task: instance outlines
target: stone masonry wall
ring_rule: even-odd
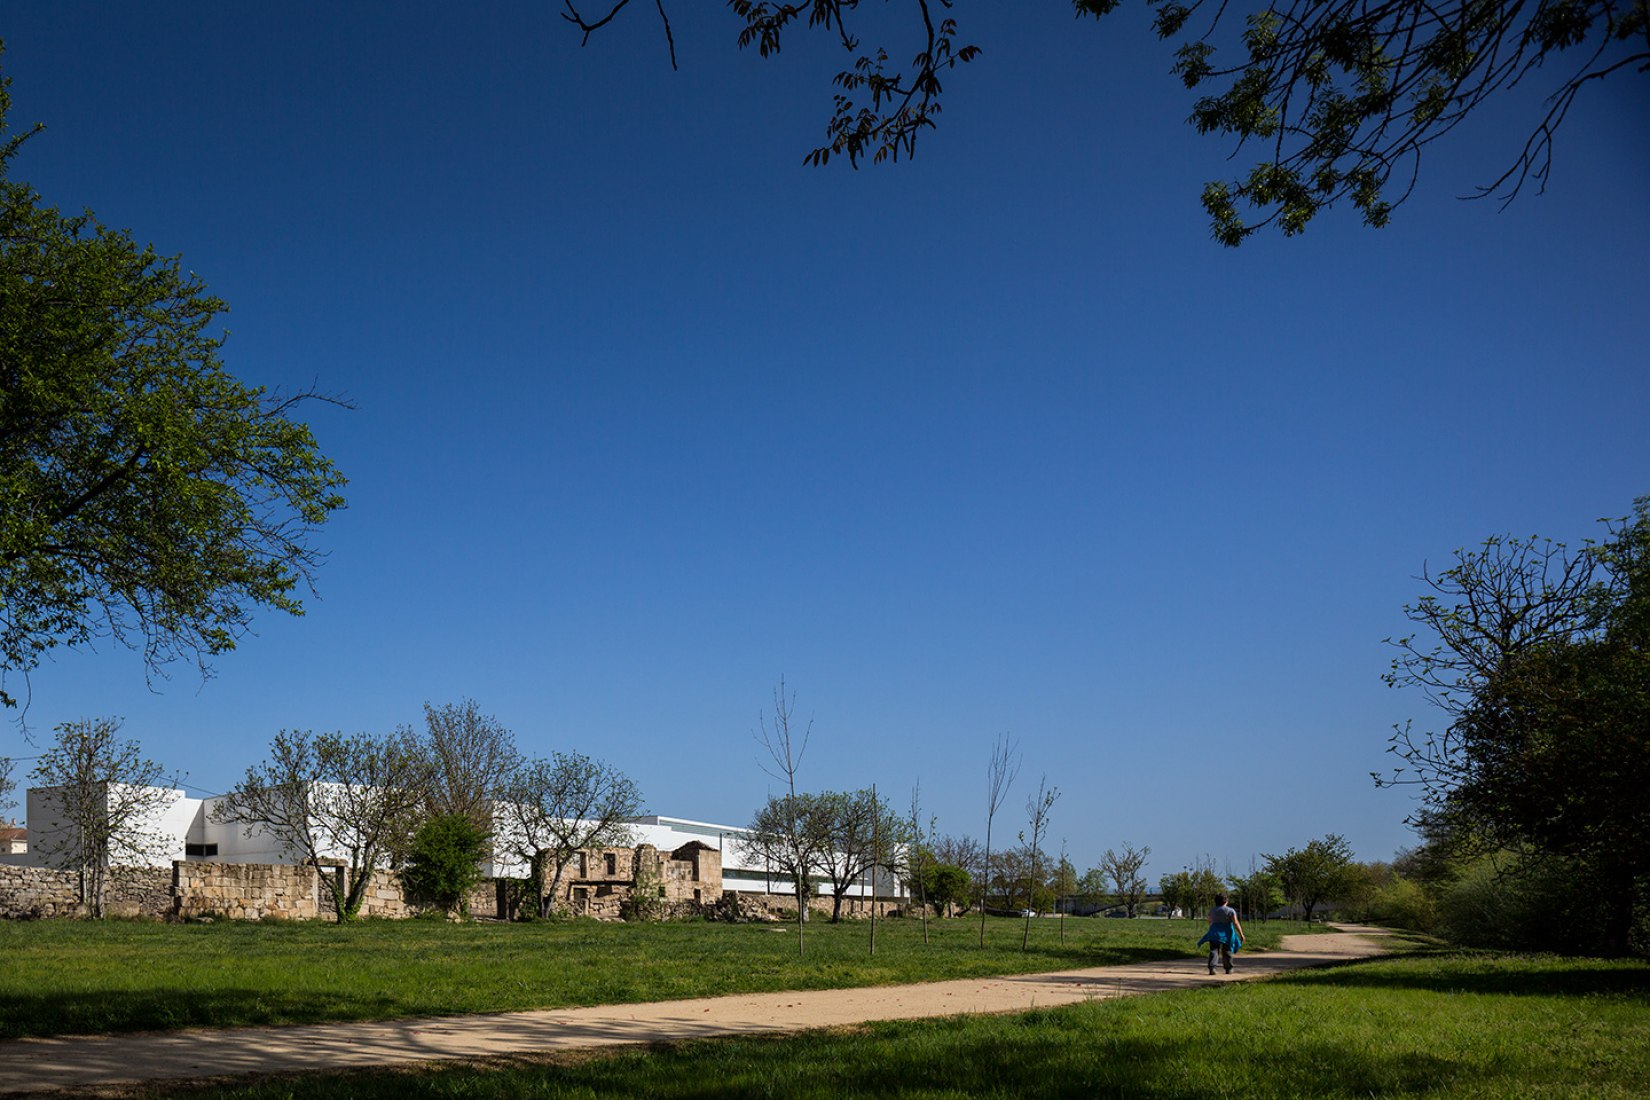
[[[109,915],[169,918],[336,920],[336,909],[325,876],[342,874],[342,867],[283,864],[251,864],[177,860],[170,868],[113,868],[109,873],[106,898]],[[650,894],[657,891],[660,916],[689,915],[717,902],[722,894],[720,852],[696,843],[665,854],[649,845],[585,852],[570,867],[560,900],[572,913],[617,920],[640,879]],[[0,865],[0,919],[78,916],[77,876],[71,871]],[[398,919],[415,915],[420,907],[407,903],[398,871],[374,871],[358,912],[367,918]],[[518,882],[488,879],[473,889],[468,899],[471,916],[509,919],[523,902]]]
[[[253,920],[268,918],[300,920],[315,919],[322,915],[321,888],[315,868],[305,865],[179,861],[174,864],[174,913],[186,919],[207,916]]]
[[[40,918],[72,916],[79,912],[77,876],[74,872],[34,867],[0,865],[0,918]]]
[[[107,874],[105,900],[106,911],[109,916],[124,917],[164,917],[172,912],[173,891],[173,870],[168,867],[112,867]]]
[[[46,918],[79,916],[83,911],[78,899],[78,875],[75,871],[41,867],[0,865],[0,918]],[[168,868],[115,867],[108,870],[105,886],[105,909],[109,916],[165,916],[171,909],[171,872]]]

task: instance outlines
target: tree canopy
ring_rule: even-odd
[[[309,585],[319,558],[309,538],[342,504],[343,477],[319,450],[309,427],[293,418],[294,407],[316,394],[277,396],[231,377],[219,356],[224,337],[210,328],[226,306],[178,261],[97,222],[90,213],[66,217],[9,172],[20,147],[37,129],[7,137],[8,82],[0,77],[0,705],[17,705],[2,681],[6,673],[27,675],[47,651],[107,637],[141,650],[151,673],[180,657],[192,657],[205,672],[207,658],[234,648],[259,605],[301,615],[300,585]]]
[[[1632,950],[1636,926],[1650,915],[1650,859],[1641,840],[1650,826],[1650,605],[1650,503],[1650,497],[1638,499],[1630,516],[1608,524],[1609,537],[1575,552],[1548,540],[1493,537],[1477,549],[1457,551],[1455,565],[1427,581],[1430,591],[1405,611],[1423,632],[1400,640],[1389,683],[1422,687],[1449,720],[1438,730],[1416,733],[1406,724],[1393,735],[1391,750],[1403,763],[1380,784],[1416,784],[1422,794],[1421,822],[1467,849],[1513,849],[1528,858],[1564,861],[1578,886],[1593,893],[1609,917],[1599,947],[1616,952]]]
[[[1311,921],[1315,907],[1326,901],[1343,900],[1342,895],[1354,885],[1356,869],[1353,863],[1351,849],[1343,837],[1329,833],[1324,838],[1311,840],[1303,849],[1291,848],[1281,855],[1265,855],[1265,874],[1271,877],[1289,902],[1301,906],[1304,920]]]
[[[1382,227],[1415,186],[1422,152],[1486,101],[1524,82],[1545,80],[1548,96],[1508,165],[1481,190],[1511,198],[1531,178],[1544,186],[1556,133],[1584,88],[1624,70],[1650,69],[1650,4],[1643,0],[1273,0],[1244,10],[1202,0],[1149,0],[1158,37],[1178,43],[1172,71],[1187,89],[1199,92],[1189,121],[1199,132],[1233,139],[1239,152],[1257,153],[1252,169],[1232,179],[1207,183],[1201,195],[1216,240],[1233,247],[1269,224],[1292,236],[1335,202],[1348,199],[1369,226]],[[729,1],[740,49],[754,46],[763,58],[778,53],[787,33],[805,29],[834,35],[850,59],[836,77],[825,142],[806,153],[805,163],[822,166],[835,157],[878,163],[914,155],[919,136],[937,126],[943,79],[985,52],[959,26],[953,0],[902,0],[895,6],[909,31],[898,46],[868,45],[860,38],[861,0]],[[564,16],[587,41],[627,9],[631,0],[600,0],[588,6],[564,0]],[[1070,0],[1076,17],[1099,18],[1115,10],[1121,0]],[[674,65],[674,39],[666,4],[654,4]]]

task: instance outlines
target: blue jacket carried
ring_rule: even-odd
[[[1208,944],[1212,947],[1224,945],[1233,953],[1239,952],[1243,941],[1237,930],[1236,925],[1228,922],[1217,922],[1210,925],[1208,930],[1198,942],[1199,945]]]

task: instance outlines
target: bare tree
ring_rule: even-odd
[[[909,852],[906,863],[911,892],[917,896],[921,916],[924,944],[929,944],[928,913],[929,905],[924,874],[927,866],[932,860],[932,851],[936,846],[935,835],[937,828],[937,818],[930,816],[924,829],[921,807],[919,781],[912,789],[908,820],[905,825],[909,835]]]
[[[428,797],[429,763],[421,747],[406,730],[387,736],[281,731],[272,740],[268,760],[248,769],[245,777],[213,811],[217,820],[242,824],[248,837],[268,834],[290,855],[323,870],[329,861],[342,860],[342,868],[320,875],[332,896],[339,923],[350,921],[357,917],[373,872],[385,864],[392,849],[405,847]]]
[[[630,821],[641,811],[642,799],[637,785],[618,768],[580,753],[554,753],[549,760],[535,759],[524,763],[505,787],[503,805],[508,840],[517,855],[530,862],[538,888],[540,915],[549,916],[559,901],[561,883],[569,863],[583,849],[628,845],[633,833]],[[544,865],[548,860],[552,871],[548,885],[544,883]]]
[[[7,757],[0,757],[0,811],[10,810],[15,804],[11,799],[16,787],[15,781],[11,778],[14,765],[14,761]]]
[[[430,815],[462,815],[487,832],[493,832],[493,805],[522,762],[511,731],[492,716],[481,713],[475,700],[467,698],[456,704],[424,704],[425,726],[424,744],[431,765],[427,810]]]
[[[1031,895],[1024,922],[1022,942],[1022,950],[1028,950],[1031,916],[1036,907],[1036,890],[1041,884],[1041,845],[1047,834],[1052,807],[1060,795],[1059,788],[1048,786],[1046,774],[1040,778],[1036,794],[1027,799],[1026,810],[1028,816]]]
[[[1108,848],[1102,857],[1098,869],[1109,883],[1111,896],[1116,903],[1125,906],[1128,917],[1135,917],[1137,908],[1147,891],[1147,881],[1141,873],[1151,850],[1148,846],[1137,850],[1126,841],[1121,853]]]
[[[1065,938],[1064,923],[1070,903],[1063,901],[1075,893],[1077,886],[1077,877],[1075,869],[1069,859],[1066,840],[1062,838],[1059,861],[1053,886],[1055,898],[1055,908],[1059,918],[1059,932],[1061,943]]]
[[[811,721],[797,733],[792,727],[795,702],[794,691],[787,696],[785,680],[782,675],[773,693],[774,713],[771,728],[765,716],[759,714],[759,734],[755,736],[768,758],[768,763],[758,762],[767,775],[786,786],[787,794],[780,802],[779,834],[790,849],[784,863],[794,870],[798,913],[798,956],[805,954],[804,932],[809,888],[808,871],[812,858],[804,849],[810,841],[800,814],[804,807],[798,800],[796,778],[813,729]]]
[[[999,736],[994,746],[988,767],[988,808],[984,855],[985,880],[982,886],[979,946],[984,948],[986,925],[986,904],[984,891],[989,882],[992,827],[995,815],[1002,805],[1021,765],[1021,759],[1012,736],[1005,733]]]
[[[40,756],[33,774],[45,790],[46,807],[57,826],[31,837],[31,844],[51,865],[76,870],[79,901],[95,919],[105,916],[108,869],[115,864],[153,859],[165,850],[167,841],[154,819],[182,796],[158,763],[144,757],[137,741],[118,739],[121,721],[112,717],[66,722],[56,727],[56,743]]]

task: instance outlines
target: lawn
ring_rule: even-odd
[[[794,925],[685,923],[613,924],[579,921],[511,925],[372,920],[344,926],[315,923],[249,923],[181,924],[56,921],[0,923],[0,1038],[123,1031],[354,1020],[671,999],[739,992],[852,987],[1124,963],[1191,955],[1203,925],[1189,921],[1066,919],[1063,943],[1057,919],[1033,920],[1030,950],[1021,952],[1021,921],[992,919],[985,951],[977,947],[978,923],[964,919],[930,922],[931,942],[924,945],[918,921],[880,921],[876,957],[869,957],[865,922],[809,925],[806,956],[798,960]],[[1253,947],[1264,948],[1300,926],[1277,922],[1250,927]]]
[[[1272,979],[1015,1015],[882,1024],[787,1038],[706,1040],[641,1051],[547,1061],[432,1066],[262,1081],[235,1088],[181,1089],[175,1082],[150,1095],[227,1100],[308,1100],[342,1095],[369,1100],[658,1097],[829,1097],[875,1095],[931,1100],[955,1097],[1385,1097],[1642,1097],[1650,1093],[1650,966],[1640,963],[1459,953],[1435,953],[1351,964]]]

